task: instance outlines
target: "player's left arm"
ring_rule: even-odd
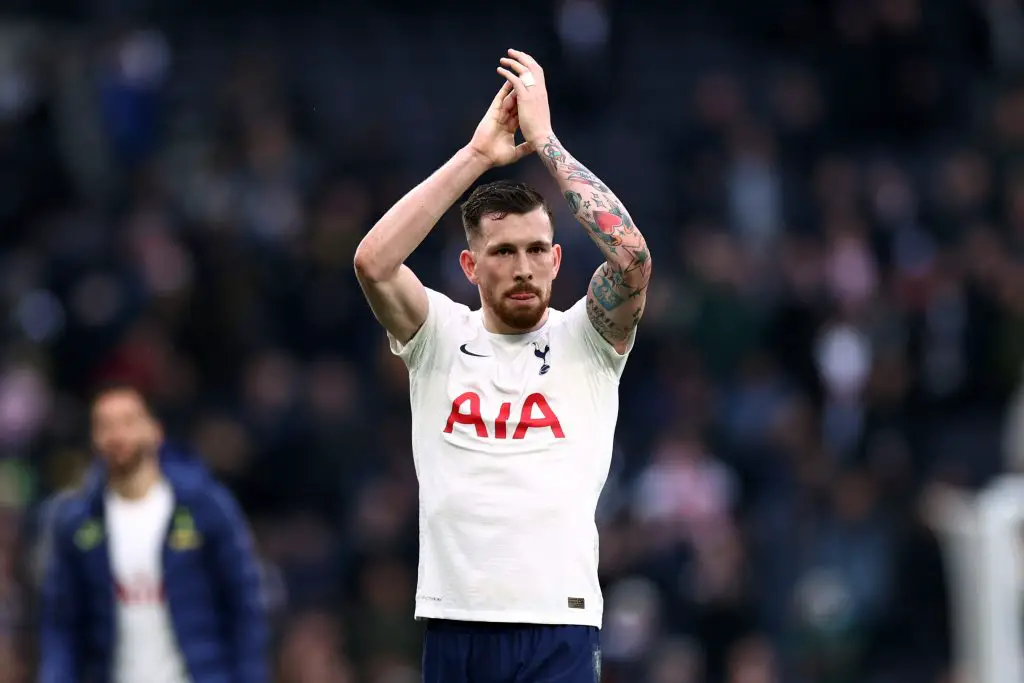
[[[589,320],[602,337],[620,354],[625,354],[632,333],[642,316],[652,269],[652,261],[644,238],[620,200],[598,177],[569,153],[553,132],[543,70],[532,56],[517,50],[509,50],[509,56],[502,59],[498,72],[513,84],[522,133],[555,179],[575,216],[601,251],[605,260],[592,277],[588,290],[586,307]]]
[[[557,182],[575,217],[601,251],[605,259],[593,275],[589,284],[587,298],[588,318],[595,328],[620,354],[625,352],[629,338],[642,316],[652,271],[652,263],[645,239],[633,222],[624,205],[601,180],[568,152],[552,132],[537,152]]]

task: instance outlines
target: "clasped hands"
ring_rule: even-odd
[[[496,72],[506,79],[477,127],[469,144],[470,150],[484,158],[494,167],[504,166],[515,162],[539,148],[553,133],[544,71],[533,57],[522,51],[510,49],[507,57],[501,58]],[[524,142],[517,144],[515,138],[517,130],[522,132]]]

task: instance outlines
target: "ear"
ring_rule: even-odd
[[[562,258],[562,251],[559,244],[554,244],[552,247],[552,254],[553,262],[552,279],[556,278],[559,271]]]
[[[479,285],[479,280],[476,271],[476,258],[472,251],[465,249],[460,253],[459,262],[466,277],[473,285]]]

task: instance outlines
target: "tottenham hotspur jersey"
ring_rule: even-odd
[[[618,406],[618,384],[628,353],[621,355],[599,335],[587,318],[585,299],[564,312],[552,310],[544,327],[522,335],[496,335],[484,330],[482,315],[428,288],[429,310],[425,324],[406,345],[390,339],[392,351],[403,359],[410,371],[413,453],[420,490],[420,552],[416,601],[416,618],[565,625],[601,626],[603,602],[598,580],[598,538],[594,512],[609,471]]]

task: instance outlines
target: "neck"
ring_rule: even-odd
[[[153,457],[147,457],[140,462],[138,467],[132,471],[121,475],[112,475],[109,480],[109,488],[121,497],[130,500],[137,500],[143,498],[157,482],[161,475],[157,460]]]
[[[546,309],[537,324],[529,328],[516,328],[508,325],[500,320],[488,306],[482,306],[484,328],[489,332],[493,334],[508,335],[515,335],[526,334],[534,331],[542,327],[546,322],[550,311]]]

